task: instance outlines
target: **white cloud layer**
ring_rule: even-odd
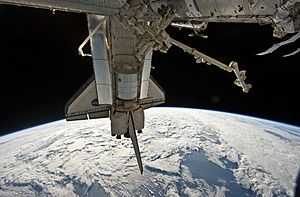
[[[40,195],[57,196],[93,196],[106,194],[112,196],[153,196],[231,196],[253,194],[265,196],[277,195],[292,196],[300,163],[300,128],[264,120],[243,116],[210,111],[178,108],[153,108],[146,111],[146,126],[143,133],[138,136],[145,172],[140,176],[130,139],[118,140],[110,136],[110,123],[108,119],[71,122],[60,121],[0,137],[0,196],[36,196]]]

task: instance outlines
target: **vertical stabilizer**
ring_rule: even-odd
[[[129,123],[130,121],[129,128],[129,132],[130,136],[133,146],[137,160],[141,174],[143,174],[143,166],[141,158],[141,156],[138,143],[136,134],[135,129],[134,119],[133,116],[133,112],[130,112],[130,118]]]

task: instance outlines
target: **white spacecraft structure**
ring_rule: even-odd
[[[111,123],[111,134],[119,138],[123,135],[131,139],[141,173],[143,173],[143,166],[138,144],[136,132],[140,133],[144,127],[144,110],[165,102],[165,95],[163,90],[150,75],[152,54],[154,50],[166,53],[170,47],[174,45],[193,55],[198,63],[205,63],[216,66],[226,71],[235,73],[236,79],[234,83],[242,88],[243,92],[248,92],[252,85],[245,83],[246,76],[244,71],[239,70],[238,63],[234,61],[227,65],[216,60],[170,37],[165,30],[169,25],[180,28],[192,29],[199,36],[209,22],[225,22],[271,24],[274,28],[273,36],[282,37],[286,34],[299,32],[300,26],[300,0],[0,0],[0,4],[9,4],[69,12],[86,13],[88,22],[89,35],[79,47],[79,53],[83,56],[91,56],[93,60],[94,76],[86,82],[70,100],[66,105],[65,111],[66,119],[70,121],[110,117]],[[84,54],[83,47],[90,41],[92,54]],[[274,46],[270,51],[274,51]]]

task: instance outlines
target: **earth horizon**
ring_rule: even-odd
[[[123,138],[119,141],[110,135],[110,119],[104,119],[69,122],[63,120],[0,136],[0,154],[2,158],[0,162],[0,196],[149,196],[293,196],[300,164],[300,127],[242,115],[198,109],[160,107],[145,110],[145,129],[138,137],[145,173],[140,175],[130,139]]]

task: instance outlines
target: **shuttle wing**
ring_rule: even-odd
[[[65,112],[66,118],[68,121],[73,120],[80,120],[89,119],[100,118],[104,118],[109,116],[109,112],[110,106],[106,105],[99,105],[97,97],[96,84],[94,77],[93,75],[73,96],[67,103],[65,107]]]
[[[162,104],[165,102],[165,93],[164,91],[155,80],[151,77],[149,83],[148,91],[148,95],[147,97],[140,100],[141,107],[142,105],[144,109],[145,109]]]
[[[106,15],[112,15],[118,11],[118,9],[122,7],[125,1],[123,0],[0,0],[0,4],[8,4],[12,5],[25,6],[37,8],[42,8],[47,9],[64,11],[71,12],[87,13],[91,14]]]

